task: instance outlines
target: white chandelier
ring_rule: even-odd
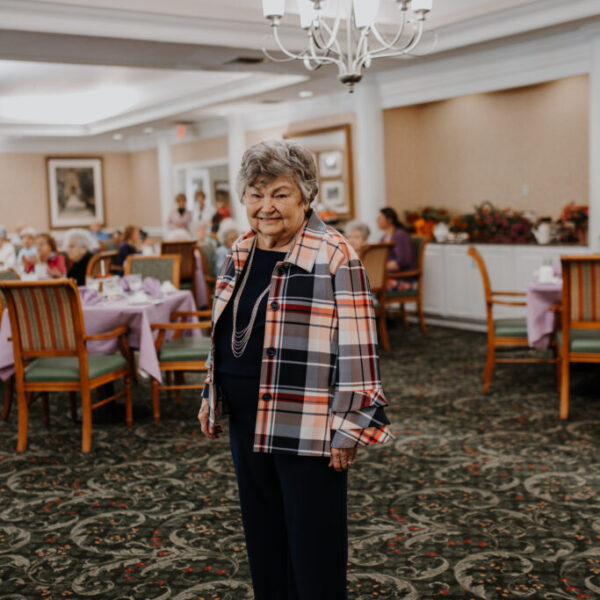
[[[301,27],[307,34],[308,44],[301,52],[290,52],[282,43],[279,33],[279,25],[285,13],[285,0],[262,0],[264,16],[270,21],[276,46],[288,58],[280,59],[274,57],[263,47],[263,51],[271,60],[282,61],[301,60],[307,69],[312,71],[324,65],[331,64],[338,66],[338,78],[352,93],[354,85],[361,80],[363,68],[369,68],[373,59],[383,57],[399,57],[411,54],[422,40],[426,15],[432,8],[432,0],[393,0],[399,10],[400,22],[394,35],[390,38],[383,34],[375,24],[381,0],[314,0],[297,0]],[[326,4],[331,5],[332,1],[337,4],[334,16],[326,17],[324,10]],[[345,31],[339,31],[343,22]]]

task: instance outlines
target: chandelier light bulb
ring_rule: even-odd
[[[426,13],[432,10],[433,0],[412,0],[411,4],[411,8],[413,12],[418,13]]]
[[[276,18],[280,19],[284,16],[285,12],[285,0],[262,0],[263,9],[263,13],[265,17],[269,19]]]
[[[315,8],[314,4],[312,0],[298,0],[298,6],[300,18],[301,28],[304,29],[308,29],[312,24],[314,20],[315,16]]]
[[[365,27],[370,27],[374,25],[379,11],[379,0],[353,0],[353,6],[356,28],[361,29]]]

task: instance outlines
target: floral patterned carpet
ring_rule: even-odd
[[[349,503],[350,527],[349,599],[522,599],[568,600],[600,598],[600,395],[597,374],[588,368],[576,370],[571,420],[560,423],[552,369],[549,365],[499,366],[489,395],[479,394],[485,342],[484,335],[437,328],[426,338],[413,326],[408,332],[398,328],[391,332],[394,355],[382,359],[383,378],[397,440],[391,445],[360,451],[351,475]],[[0,428],[0,598],[7,600],[55,598],[229,600],[252,598],[233,471],[226,438],[216,443],[203,439],[195,421],[198,399],[189,393],[180,406],[163,398],[163,424],[155,427],[151,420],[149,387],[142,383],[136,388],[134,426],[129,432],[123,423],[95,424],[92,453],[79,453],[80,429],[69,420],[66,398],[52,396],[52,429],[43,428],[39,405],[32,406],[29,452],[16,456],[16,411]]]

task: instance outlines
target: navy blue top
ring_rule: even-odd
[[[266,310],[268,293],[264,296],[259,306],[254,324],[246,349],[240,358],[236,358],[231,351],[231,340],[233,329],[233,309],[234,301],[238,293],[244,275],[242,272],[239,277],[235,290],[219,319],[215,331],[215,373],[222,374],[258,378],[260,374],[263,352]],[[274,268],[277,262],[283,261],[287,253],[265,250],[256,248],[250,272],[238,306],[237,323],[238,331],[248,325],[254,304],[262,292],[270,285]]]

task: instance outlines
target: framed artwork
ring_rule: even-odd
[[[325,211],[331,211],[335,213],[344,214],[348,213],[349,209],[345,192],[345,188],[343,180],[327,180],[321,181],[320,186],[319,199]]]
[[[48,157],[47,162],[49,217],[50,228],[55,229],[77,227],[86,227],[96,220],[103,226],[105,219],[102,162],[102,158]]]
[[[319,173],[321,178],[336,177],[341,177],[343,173],[343,152],[340,150],[332,150],[318,153],[319,165]]]

